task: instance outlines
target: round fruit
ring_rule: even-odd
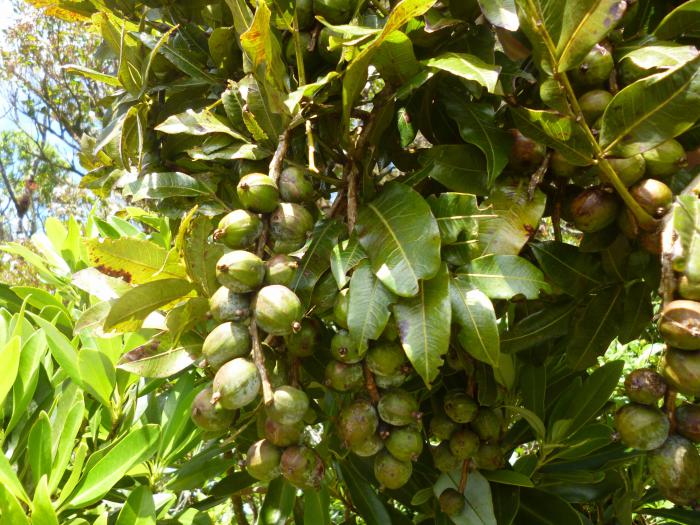
[[[285,343],[287,351],[290,355],[297,357],[307,357],[313,354],[317,343],[318,335],[318,330],[317,323],[312,319],[309,318],[302,320],[300,330],[285,336]]]
[[[305,489],[315,489],[319,487],[324,476],[325,468],[322,460],[318,454],[311,448],[304,446],[291,446],[286,449],[282,455],[280,467],[283,476],[293,485],[298,488]]]
[[[447,488],[439,495],[439,502],[440,510],[448,516],[456,516],[461,514],[465,507],[465,496],[455,489],[451,488]]]
[[[274,445],[280,447],[286,447],[291,445],[298,444],[301,439],[304,428],[304,424],[302,420],[292,424],[282,424],[267,416],[264,425],[264,433],[265,439]]]
[[[376,455],[374,463],[374,473],[375,477],[381,486],[390,489],[398,489],[407,483],[412,474],[412,463],[409,461],[402,461],[396,458],[384,450]]]
[[[280,475],[280,463],[282,454],[278,448],[264,439],[252,444],[248,450],[246,458],[246,471],[254,478],[261,481],[270,481],[276,478]]]
[[[253,213],[243,209],[238,209],[231,212],[222,218],[213,234],[214,241],[220,242],[233,249],[238,249],[245,248],[253,244],[259,237],[263,230],[263,224],[259,217]]]
[[[238,357],[242,357],[248,354],[251,348],[251,343],[250,334],[247,327],[239,323],[229,322],[225,322],[214,328],[208,335],[204,341],[202,348],[202,354],[205,359],[208,366],[213,370],[218,370],[222,365],[231,360]]]
[[[263,262],[256,254],[241,250],[236,250],[224,254],[217,262],[216,273],[219,283],[233,291],[239,293],[247,293],[256,289],[262,284],[265,273],[265,267]]]
[[[307,234],[313,227],[314,222],[313,218],[307,209],[299,204],[284,202],[279,204],[272,213],[270,217],[270,233],[273,238],[288,241],[293,241],[304,240]]]
[[[337,391],[344,392],[356,390],[364,386],[364,373],[362,364],[348,364],[333,360],[331,360],[327,365],[325,369],[325,380],[327,385]]]
[[[555,150],[550,157],[549,166],[553,173],[558,177],[571,178],[575,176],[579,171],[579,167],[568,162],[562,154]]]
[[[299,266],[299,260],[295,257],[283,254],[279,254],[272,257],[265,263],[266,269],[265,283],[269,285],[275,284],[290,287]]]
[[[494,443],[482,443],[480,446],[474,459],[478,468],[482,470],[496,470],[502,467],[504,459],[503,456],[503,451],[499,445]]]
[[[449,443],[450,450],[455,457],[461,460],[464,460],[473,457],[478,451],[480,444],[480,440],[477,434],[466,428],[461,428],[452,434]]]
[[[375,434],[379,423],[376,410],[371,402],[365,399],[357,399],[346,407],[342,409],[338,417],[337,428],[338,434],[344,444],[352,448],[358,446]]]
[[[421,415],[419,411],[418,403],[412,395],[404,390],[400,389],[396,389],[387,392],[382,395],[378,403],[377,408],[380,418],[387,423],[396,426],[404,426],[415,422],[420,419]]]
[[[446,415],[452,420],[457,423],[464,424],[473,420],[478,410],[478,406],[474,399],[463,393],[459,392],[451,392],[446,395],[443,404]]]
[[[673,201],[673,191],[665,184],[655,179],[644,179],[630,188],[630,193],[633,197],[647,213],[657,218],[664,215]]]
[[[308,202],[314,199],[314,187],[312,182],[308,175],[306,170],[293,166],[283,169],[280,175],[278,182],[279,191],[282,201],[299,203]]]
[[[256,367],[253,363],[243,358],[235,358],[222,366],[217,372],[213,381],[213,390],[212,401],[219,401],[224,408],[231,410],[235,410],[243,407],[255,400],[260,390],[261,384],[260,376]]]
[[[306,243],[306,239],[302,237],[303,238],[289,239],[272,239],[272,244],[267,246],[271,247],[270,248],[273,254],[290,254],[297,251],[303,247]]]
[[[648,368],[633,370],[625,379],[625,390],[628,397],[632,402],[649,405],[657,405],[659,400],[664,397],[667,389],[666,383],[661,375],[654,370]]]
[[[682,145],[673,138],[643,153],[642,154],[646,162],[647,176],[655,178],[662,178],[670,176],[674,174],[680,169],[687,165],[687,157]]]
[[[686,350],[696,350],[700,349],[700,304],[694,301],[684,300],[675,300],[670,303],[663,309],[661,318],[659,324],[659,331],[664,338],[667,344],[673,347]]]
[[[684,437],[696,443],[700,443],[700,405],[695,404],[685,403],[676,409],[675,418],[676,416],[677,432]]]
[[[287,335],[295,331],[300,330],[303,313],[301,302],[294,292],[285,286],[277,285],[271,285],[261,288],[256,297],[254,306],[255,318],[257,325],[270,335]]]
[[[349,22],[355,11],[357,4],[357,0],[314,0],[313,5],[315,15],[323,17],[332,25],[339,25]]]
[[[309,400],[307,394],[301,390],[288,385],[284,385],[274,391],[272,403],[267,408],[267,413],[270,418],[282,424],[290,425],[302,421],[305,414],[309,407]]]
[[[459,428],[458,424],[444,414],[438,413],[432,417],[429,428],[431,436],[441,441],[449,440],[454,432]]]
[[[579,97],[579,104],[584,117],[587,123],[592,124],[602,115],[613,97],[611,93],[605,90],[597,89],[585,93]]]
[[[658,489],[665,498],[679,505],[686,505],[697,502],[700,498],[700,455],[696,447],[691,442],[680,436],[671,436],[663,446],[649,454],[648,459],[649,470],[656,483]]]
[[[335,299],[333,310],[333,318],[336,324],[345,329],[348,328],[347,320],[348,316],[349,298],[349,289],[345,288],[338,293]]]
[[[669,430],[669,420],[659,408],[633,403],[624,406],[615,413],[615,427],[620,435],[621,440],[626,446],[645,451],[652,450],[662,445],[668,436]]]
[[[696,301],[700,300],[700,283],[695,282],[691,282],[687,276],[683,275],[678,281],[678,291],[679,295],[685,299],[688,299]]]
[[[295,0],[295,9],[297,17],[298,29],[302,31],[307,31],[313,28],[315,22],[313,8],[313,0]]]
[[[366,356],[365,361],[369,369],[375,374],[383,376],[392,376],[403,372],[403,369],[407,363],[406,356],[403,349],[400,344],[391,342],[379,342],[368,351]]]
[[[375,375],[374,377],[376,385],[380,388],[385,389],[391,389],[396,388],[402,385],[407,381],[408,375],[404,373],[399,373],[394,375],[389,376]]]
[[[522,170],[529,173],[538,167],[543,162],[546,151],[546,147],[525,136],[518,129],[512,129],[511,133],[513,137],[513,142],[509,158],[509,165],[516,170]]]
[[[384,446],[384,441],[377,434],[372,434],[369,438],[355,446],[349,448],[352,452],[361,457],[370,457],[374,455],[380,451]]]
[[[361,361],[366,351],[366,347],[362,352],[357,342],[351,337],[347,331],[343,330],[335,334],[334,335],[331,341],[331,353],[333,357],[339,361],[346,363],[357,363]]]
[[[570,210],[575,226],[581,231],[585,233],[591,233],[599,231],[614,222],[617,216],[619,205],[617,198],[610,193],[600,188],[591,188],[583,191],[576,197],[572,200]]]
[[[623,158],[611,158],[607,159],[608,162],[615,171],[624,185],[628,187],[636,183],[644,176],[646,168],[646,163],[643,156],[640,153],[631,157]]]
[[[471,428],[476,432],[481,440],[486,441],[494,440],[498,439],[500,435],[502,422],[499,413],[492,409],[486,408],[480,408],[470,424]]]
[[[665,352],[662,364],[662,374],[671,388],[688,396],[700,396],[700,352],[689,352],[672,348],[670,348]]]
[[[431,451],[435,467],[441,472],[450,472],[461,467],[462,461],[452,453],[448,442],[442,442],[437,446],[432,448]]]
[[[410,427],[403,427],[392,430],[390,435],[385,442],[386,449],[397,459],[401,461],[416,461],[422,452],[424,443],[422,433],[415,429]]]
[[[242,205],[247,209],[260,213],[269,213],[277,208],[279,201],[279,194],[277,186],[273,179],[267,175],[260,173],[252,173],[242,177],[237,186],[237,194]]]
[[[225,409],[218,403],[211,404],[212,392],[212,387],[208,386],[197,394],[192,402],[191,411],[191,419],[198,427],[206,431],[219,432],[226,430],[232,424],[234,417],[234,412]]]
[[[234,292],[223,286],[220,286],[209,300],[210,311],[214,320],[218,322],[233,321],[242,321],[248,318],[250,314],[250,298],[246,295],[241,294]]]
[[[581,64],[576,68],[569,72],[571,80],[578,86],[583,88],[599,86],[607,81],[613,69],[613,59],[611,53],[603,46],[596,44],[586,56]]]

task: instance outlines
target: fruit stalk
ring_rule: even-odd
[[[459,486],[459,492],[462,493],[465,491],[468,480],[468,475],[470,463],[470,458],[463,461],[460,481]]]
[[[365,381],[366,388],[374,404],[378,402],[380,397],[378,391],[374,378],[373,374],[369,368],[366,362],[364,362],[363,366]]]
[[[269,165],[269,177],[276,183],[278,182],[279,176],[282,170],[282,165],[288,148],[290,133],[290,128],[288,128],[280,135],[277,148]]]
[[[253,359],[261,378],[264,406],[270,406],[273,401],[273,392],[265,364],[265,360],[259,338],[256,320],[253,318],[249,327],[251,336]]]

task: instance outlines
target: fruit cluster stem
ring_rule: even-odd
[[[253,319],[250,324],[250,330],[252,345],[252,351],[254,362],[258,370],[261,380],[262,385],[263,401],[265,406],[270,406],[273,401],[273,393],[266,366],[265,365],[265,359],[260,342],[256,321]]]
[[[462,468],[458,492],[462,493],[465,491],[468,480],[469,469],[470,463],[470,459],[465,459],[462,465]]]
[[[288,128],[280,135],[278,145],[269,166],[269,175],[275,183],[277,183],[282,169],[282,165],[288,148],[290,133],[290,129]]]
[[[363,365],[363,368],[365,380],[365,385],[368,392],[373,403],[378,403],[380,398],[376,383],[373,374],[365,362]]]

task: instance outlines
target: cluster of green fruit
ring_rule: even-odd
[[[210,298],[210,314],[218,324],[205,339],[202,348],[202,367],[214,374],[213,381],[195,397],[190,415],[197,426],[208,432],[222,432],[230,429],[237,411],[253,404],[259,398],[263,381],[259,367],[265,367],[264,359],[256,360],[254,344],[260,354],[264,351],[257,341],[259,328],[270,338],[281,337],[292,340],[289,350],[300,346],[294,342],[309,336],[302,326],[303,310],[301,301],[290,288],[299,260],[288,254],[304,246],[315,220],[304,204],[313,200],[315,190],[304,170],[291,167],[283,170],[277,181],[263,173],[249,173],[241,177],[237,187],[237,194],[242,208],[234,210],[221,219],[212,237],[230,249],[216,263],[216,275],[221,286]],[[268,481],[282,474],[293,484],[301,488],[318,486],[324,474],[323,462],[313,449],[304,445],[305,418],[309,409],[309,398],[303,390],[281,382],[277,374],[274,389],[261,412],[263,438],[248,449],[246,465],[249,474],[259,480]],[[254,248],[259,243],[272,253],[266,261],[256,254]]]

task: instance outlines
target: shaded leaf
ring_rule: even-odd
[[[683,35],[691,35],[696,36],[700,30],[700,0],[690,0],[679,5],[664,18],[659,24],[654,32],[655,36],[660,39],[671,39]]]
[[[384,286],[374,274],[368,262],[362,260],[354,271],[350,281],[348,313],[347,320],[349,332],[361,350],[367,349],[368,340],[377,340],[385,328],[390,316],[389,306],[396,300],[395,296],[389,291]]]
[[[370,482],[364,478],[354,465],[348,461],[344,461],[336,464],[336,469],[340,470],[343,480],[347,486],[351,498],[359,513],[363,518],[367,525],[384,525],[391,523],[391,519],[385,506],[372,488]]]
[[[533,243],[530,246],[534,255],[547,278],[563,292],[576,298],[602,283],[599,279],[600,263],[593,255],[581,252],[577,247],[569,244],[552,241]]]
[[[258,519],[255,525],[284,525],[291,514],[296,496],[296,489],[291,485],[282,477],[278,477],[269,483],[266,495],[259,511]]]
[[[476,196],[472,194],[446,192],[438,195],[430,195],[427,200],[437,221],[441,236],[443,246],[456,243],[462,234],[468,239],[475,239],[478,235],[478,219],[496,217],[487,209],[479,208]]]
[[[311,241],[303,256],[293,280],[291,287],[301,299],[303,304],[308,305],[314,288],[321,277],[328,269],[330,265],[330,258],[333,248],[338,245],[338,241],[344,230],[343,224],[336,220],[324,220],[316,223],[311,237]]]
[[[480,195],[486,195],[489,191],[488,177],[486,170],[486,163],[483,155],[478,148],[465,144],[460,145],[438,145],[422,151],[419,157],[419,161],[423,169],[416,171],[404,179],[405,184],[414,186],[426,178],[432,178],[452,191]]]
[[[453,320],[462,327],[459,336],[459,340],[465,350],[473,357],[498,369],[500,362],[500,342],[496,316],[492,303],[484,293],[477,289],[471,289],[462,281],[458,279],[450,279],[450,298]]]
[[[366,254],[359,243],[355,234],[351,234],[350,238],[338,243],[333,247],[331,255],[330,264],[331,271],[340,289],[344,288],[348,281],[347,273],[357,265],[361,261],[367,258]]]
[[[536,346],[554,338],[566,335],[569,331],[571,317],[575,310],[576,304],[572,302],[568,302],[555,305],[547,304],[545,308],[533,313],[519,321],[505,333],[501,337],[501,347],[504,352],[515,352]]]
[[[493,507],[490,485],[479,471],[473,471],[469,473],[464,493],[466,503],[463,511],[449,518],[457,525],[497,525]],[[433,486],[434,495],[437,499],[441,493],[448,488],[459,490],[461,471],[457,470],[447,473],[442,473]]]

